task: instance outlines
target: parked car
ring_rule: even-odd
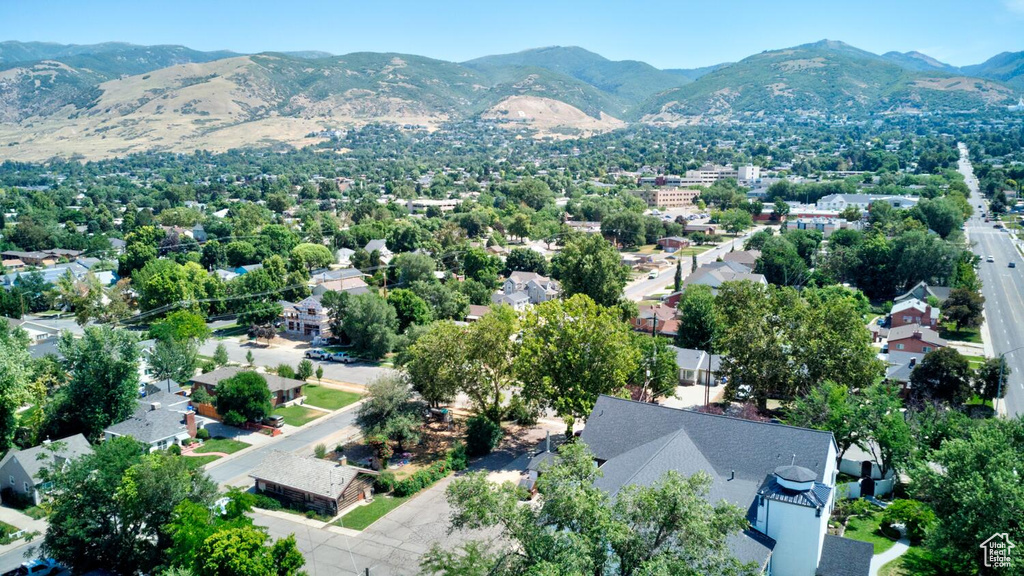
[[[994,262],[994,258],[992,255],[988,255],[986,261],[990,263],[993,262]]]
[[[658,270],[653,270],[649,272],[648,277],[650,279],[655,279],[659,277],[660,273]]]
[[[316,349],[307,350],[304,355],[307,358],[321,360],[327,360],[331,358],[331,353],[323,349],[318,348]]]
[[[330,355],[329,360],[334,362],[338,362],[346,364],[351,363],[356,361],[355,359],[344,352],[338,352]]]
[[[263,424],[270,427],[275,428],[282,428],[285,422],[283,417],[279,415],[271,415],[263,418]]]
[[[1008,267],[1010,268],[1014,268],[1016,267],[1016,263],[1014,262],[1009,262]]]
[[[17,572],[19,575],[34,576],[38,576],[47,575],[61,571],[62,567],[53,559],[42,559],[23,563]]]

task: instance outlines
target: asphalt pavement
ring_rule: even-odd
[[[651,279],[647,278],[626,287],[624,293],[626,299],[634,301],[642,301],[649,295],[663,291],[672,285],[674,281],[675,270],[673,261],[673,268],[664,270],[657,278]],[[742,251],[743,244],[748,237],[761,228],[754,228],[745,234],[706,251],[697,257],[698,265],[702,265],[713,262],[719,257],[724,255],[734,247]],[[690,256],[685,256],[683,264],[683,280],[691,273],[691,265]],[[664,261],[668,254],[658,260]]]
[[[964,175],[971,192],[971,203],[975,213],[966,224],[966,233],[975,253],[981,257],[978,274],[983,284],[982,293],[985,299],[985,317],[992,350],[995,355],[1004,354],[1011,373],[1005,380],[1005,397],[1002,403],[1008,416],[1012,417],[1024,414],[1024,299],[1022,274],[1024,270],[1024,261],[1014,244],[1014,239],[1010,233],[994,227],[994,222],[985,223],[980,214],[988,211],[988,203],[981,195],[965,147],[961,145],[960,172]],[[1008,267],[1011,262],[1016,263],[1016,268]],[[986,262],[989,256],[993,257],[994,262]]]

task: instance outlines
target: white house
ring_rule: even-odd
[[[511,297],[518,293],[525,294],[529,304],[536,304],[557,298],[560,291],[560,286],[556,281],[536,273],[516,271],[511,273],[505,281],[499,294]],[[498,293],[491,298],[493,302],[497,303]],[[517,301],[522,299],[517,297]]]
[[[284,333],[292,335],[310,337],[323,336],[330,336],[330,319],[326,308],[322,307],[320,294],[308,297],[297,303],[285,307],[282,313]]]
[[[671,470],[687,477],[702,471],[711,477],[708,501],[726,501],[744,510],[751,527],[729,538],[729,548],[740,561],[757,563],[763,573],[775,576],[868,576],[874,548],[869,544],[827,534],[827,526],[836,495],[836,465],[837,447],[832,433],[678,409],[600,395],[587,421],[580,439],[590,448],[603,475],[594,482],[613,497],[627,485],[651,485]]]

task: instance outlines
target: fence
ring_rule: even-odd
[[[852,482],[837,484],[837,498],[856,499],[861,497],[861,488],[860,481],[856,482]],[[875,480],[874,496],[883,496],[891,493],[895,483],[895,478],[891,478],[884,480]]]

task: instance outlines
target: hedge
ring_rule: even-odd
[[[465,446],[458,442],[447,454],[444,460],[433,463],[428,467],[418,471],[406,478],[395,482],[392,474],[389,480],[382,478],[384,474],[377,478],[382,487],[386,483],[393,482],[392,487],[393,496],[403,497],[412,495],[430,486],[439,480],[447,476],[454,471],[465,469],[467,465],[467,460]]]

